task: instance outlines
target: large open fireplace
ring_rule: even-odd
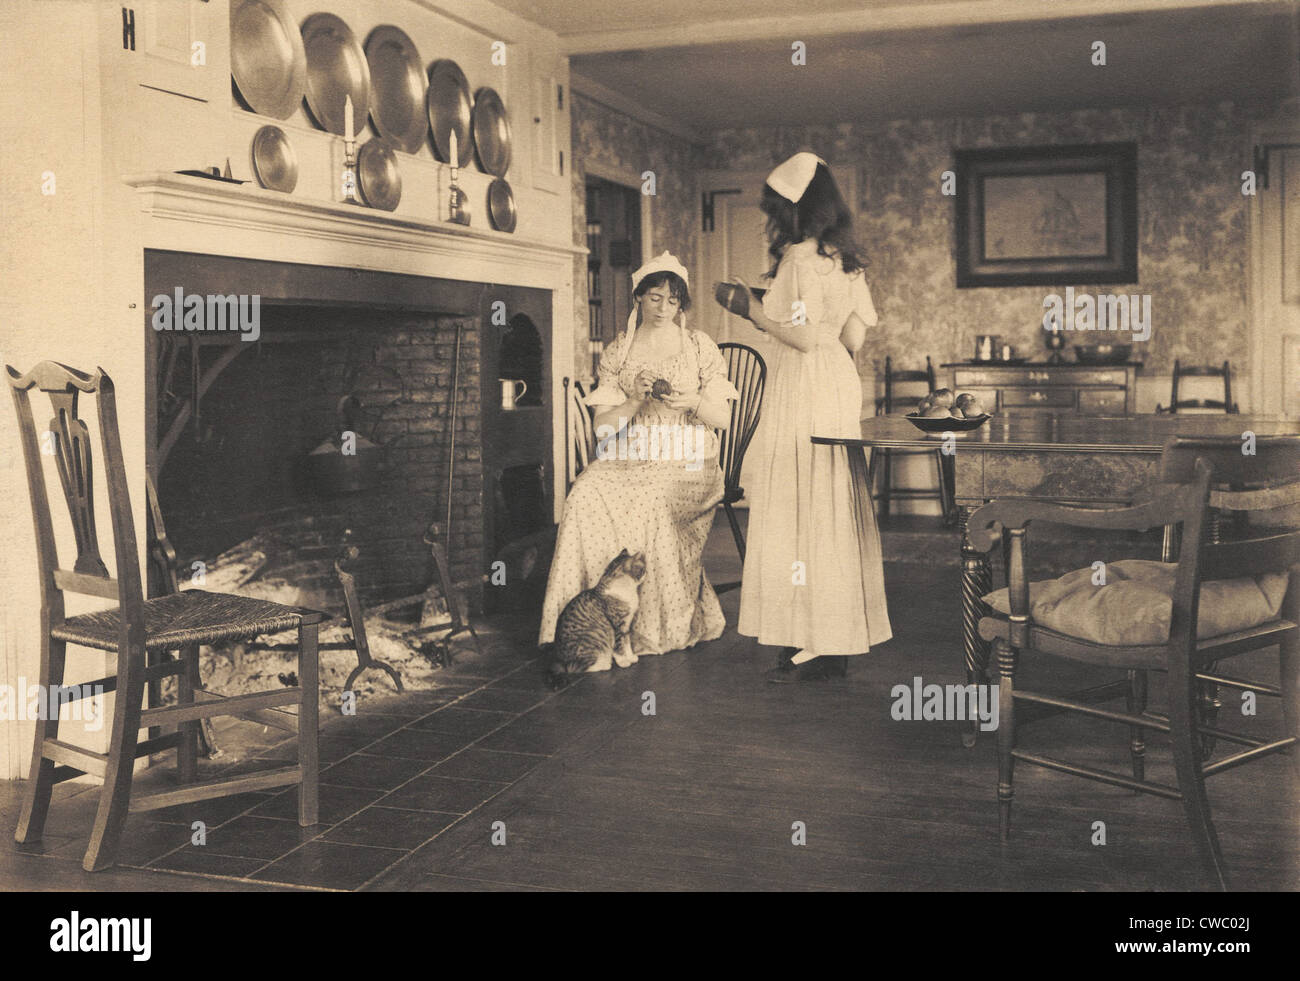
[[[339,610],[342,599],[333,564],[347,544],[360,552],[350,566],[364,602],[377,603],[420,592],[434,579],[428,531],[446,550],[453,579],[474,611],[482,607],[484,577],[511,543],[544,530],[551,524],[550,291],[352,269],[150,250],[146,252],[148,458],[166,528],[186,573],[256,545],[264,559],[258,578],[289,590],[289,597],[304,605]],[[256,342],[235,331],[159,330],[153,321],[153,297],[177,295],[257,297],[259,317]],[[527,388],[512,409],[502,408],[502,379],[519,379]]]

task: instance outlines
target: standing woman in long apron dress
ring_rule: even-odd
[[[760,425],[751,450],[756,480],[746,483],[751,502],[738,631],[783,649],[768,679],[779,684],[847,673],[847,656],[861,654],[892,637],[885,599],[881,547],[872,513],[866,534],[860,533],[852,497],[852,477],[843,448],[811,443],[811,436],[860,437],[861,387],[853,357],[877,319],[852,238],[851,217],[826,163],[812,153],[800,152],[776,168],[765,183],[762,202],[774,266],[761,308],[751,303],[749,319],[778,343],[770,361]]]

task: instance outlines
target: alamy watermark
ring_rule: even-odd
[[[998,728],[999,704],[996,686],[975,684],[963,685],[951,684],[943,686],[936,684],[924,684],[921,676],[915,676],[910,685],[900,683],[891,688],[891,718],[900,721],[955,721],[978,720],[982,731],[992,731]]]
[[[667,461],[686,461],[688,470],[699,470],[705,460],[716,456],[717,450],[710,427],[702,425],[628,423],[620,418],[620,428],[605,423],[597,428],[596,457],[600,460]]]
[[[98,731],[104,727],[104,714],[94,697],[104,695],[104,685],[96,684],[46,687],[40,684],[29,685],[21,675],[16,686],[0,685],[0,722],[13,721],[31,721],[57,719],[83,722],[87,731]]]
[[[161,294],[154,297],[151,304],[153,308],[152,326],[157,331],[182,331],[189,332],[212,331],[236,331],[242,333],[242,341],[257,341],[260,336],[260,295],[234,294],[186,294],[182,287],[176,287],[173,295]]]
[[[1048,294],[1043,301],[1045,312],[1042,321],[1043,329],[1053,332],[1062,330],[1079,331],[1131,331],[1133,341],[1145,341],[1149,339],[1152,327],[1150,294],[1099,294],[1095,296],[1084,293],[1076,295],[1073,287],[1066,287],[1064,299],[1058,294]]]

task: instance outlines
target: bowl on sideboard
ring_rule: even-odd
[[[1083,364],[1114,364],[1125,363],[1129,360],[1132,350],[1132,344],[1097,344],[1093,345],[1074,345],[1074,350],[1077,361]]]

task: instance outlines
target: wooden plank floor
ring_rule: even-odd
[[[849,679],[794,686],[771,686],[761,677],[773,653],[732,632],[693,651],[644,660],[630,669],[587,677],[495,735],[502,745],[513,727],[529,727],[509,748],[547,753],[546,761],[366,887],[374,889],[710,889],[1175,890],[1200,888],[1181,805],[1021,765],[1012,843],[997,842],[996,766],[991,732],[971,751],[960,745],[958,723],[893,721],[889,690],[918,676],[939,684],[960,682],[956,570],[891,564],[886,575],[896,639],[851,664]],[[1285,757],[1216,776],[1209,789],[1236,889],[1293,890],[1300,886],[1300,811]],[[1053,719],[1027,731],[1026,741],[1044,754],[1126,770],[1127,729],[1087,720]],[[1093,676],[1054,665],[1028,665],[1024,677],[1034,685],[1086,686]],[[1175,783],[1167,741],[1150,734],[1148,778]],[[1281,722],[1276,702],[1235,726],[1246,731],[1276,732]],[[1276,678],[1265,657],[1248,663],[1262,679]],[[723,595],[729,622],[734,624],[739,593]],[[806,827],[807,845],[791,844],[794,821]],[[493,822],[504,823],[506,844],[491,844]],[[1096,821],[1105,822],[1107,844],[1092,845]],[[640,712],[645,692],[655,695],[656,715]]]
[[[960,682],[957,570],[911,563],[886,567],[895,640],[852,662],[848,679],[775,687],[762,679],[774,653],[730,631],[716,642],[581,679],[559,694],[546,688],[531,645],[534,623],[523,622],[480,661],[469,655],[450,672],[446,689],[391,699],[351,720],[335,719],[323,735],[322,824],[298,830],[293,793],[248,795],[203,811],[212,830],[206,850],[186,846],[191,814],[132,816],[122,867],[93,877],[79,870],[94,794],[81,793],[52,807],[47,842],[28,855],[11,844],[0,850],[0,887],[100,889],[261,888],[263,882],[311,888],[386,890],[1175,890],[1200,888],[1181,805],[1025,766],[1018,768],[1014,841],[998,845],[993,733],[964,750],[956,722],[899,722],[889,716],[894,684]],[[1209,788],[1234,887],[1249,890],[1300,889],[1300,813],[1287,759],[1278,757],[1215,777]],[[1021,742],[1045,754],[1125,770],[1127,729],[1086,720],[1052,719],[1030,729]],[[710,540],[708,566],[715,581],[730,581],[739,571],[725,521]],[[1040,687],[1092,684],[1085,672],[1029,663],[1025,678]],[[1234,720],[1236,728],[1267,733],[1281,727],[1277,703],[1261,698],[1258,718]],[[1149,777],[1174,783],[1167,741],[1149,738]],[[21,784],[0,785],[0,820],[12,828]],[[289,758],[291,743],[262,751],[251,767]],[[722,597],[729,623],[735,624],[739,593]],[[1105,822],[1107,845],[1091,844],[1096,821]],[[806,845],[791,843],[795,822],[806,828]],[[655,694],[655,715],[641,712],[647,692]],[[505,844],[492,844],[494,826],[505,829]]]

